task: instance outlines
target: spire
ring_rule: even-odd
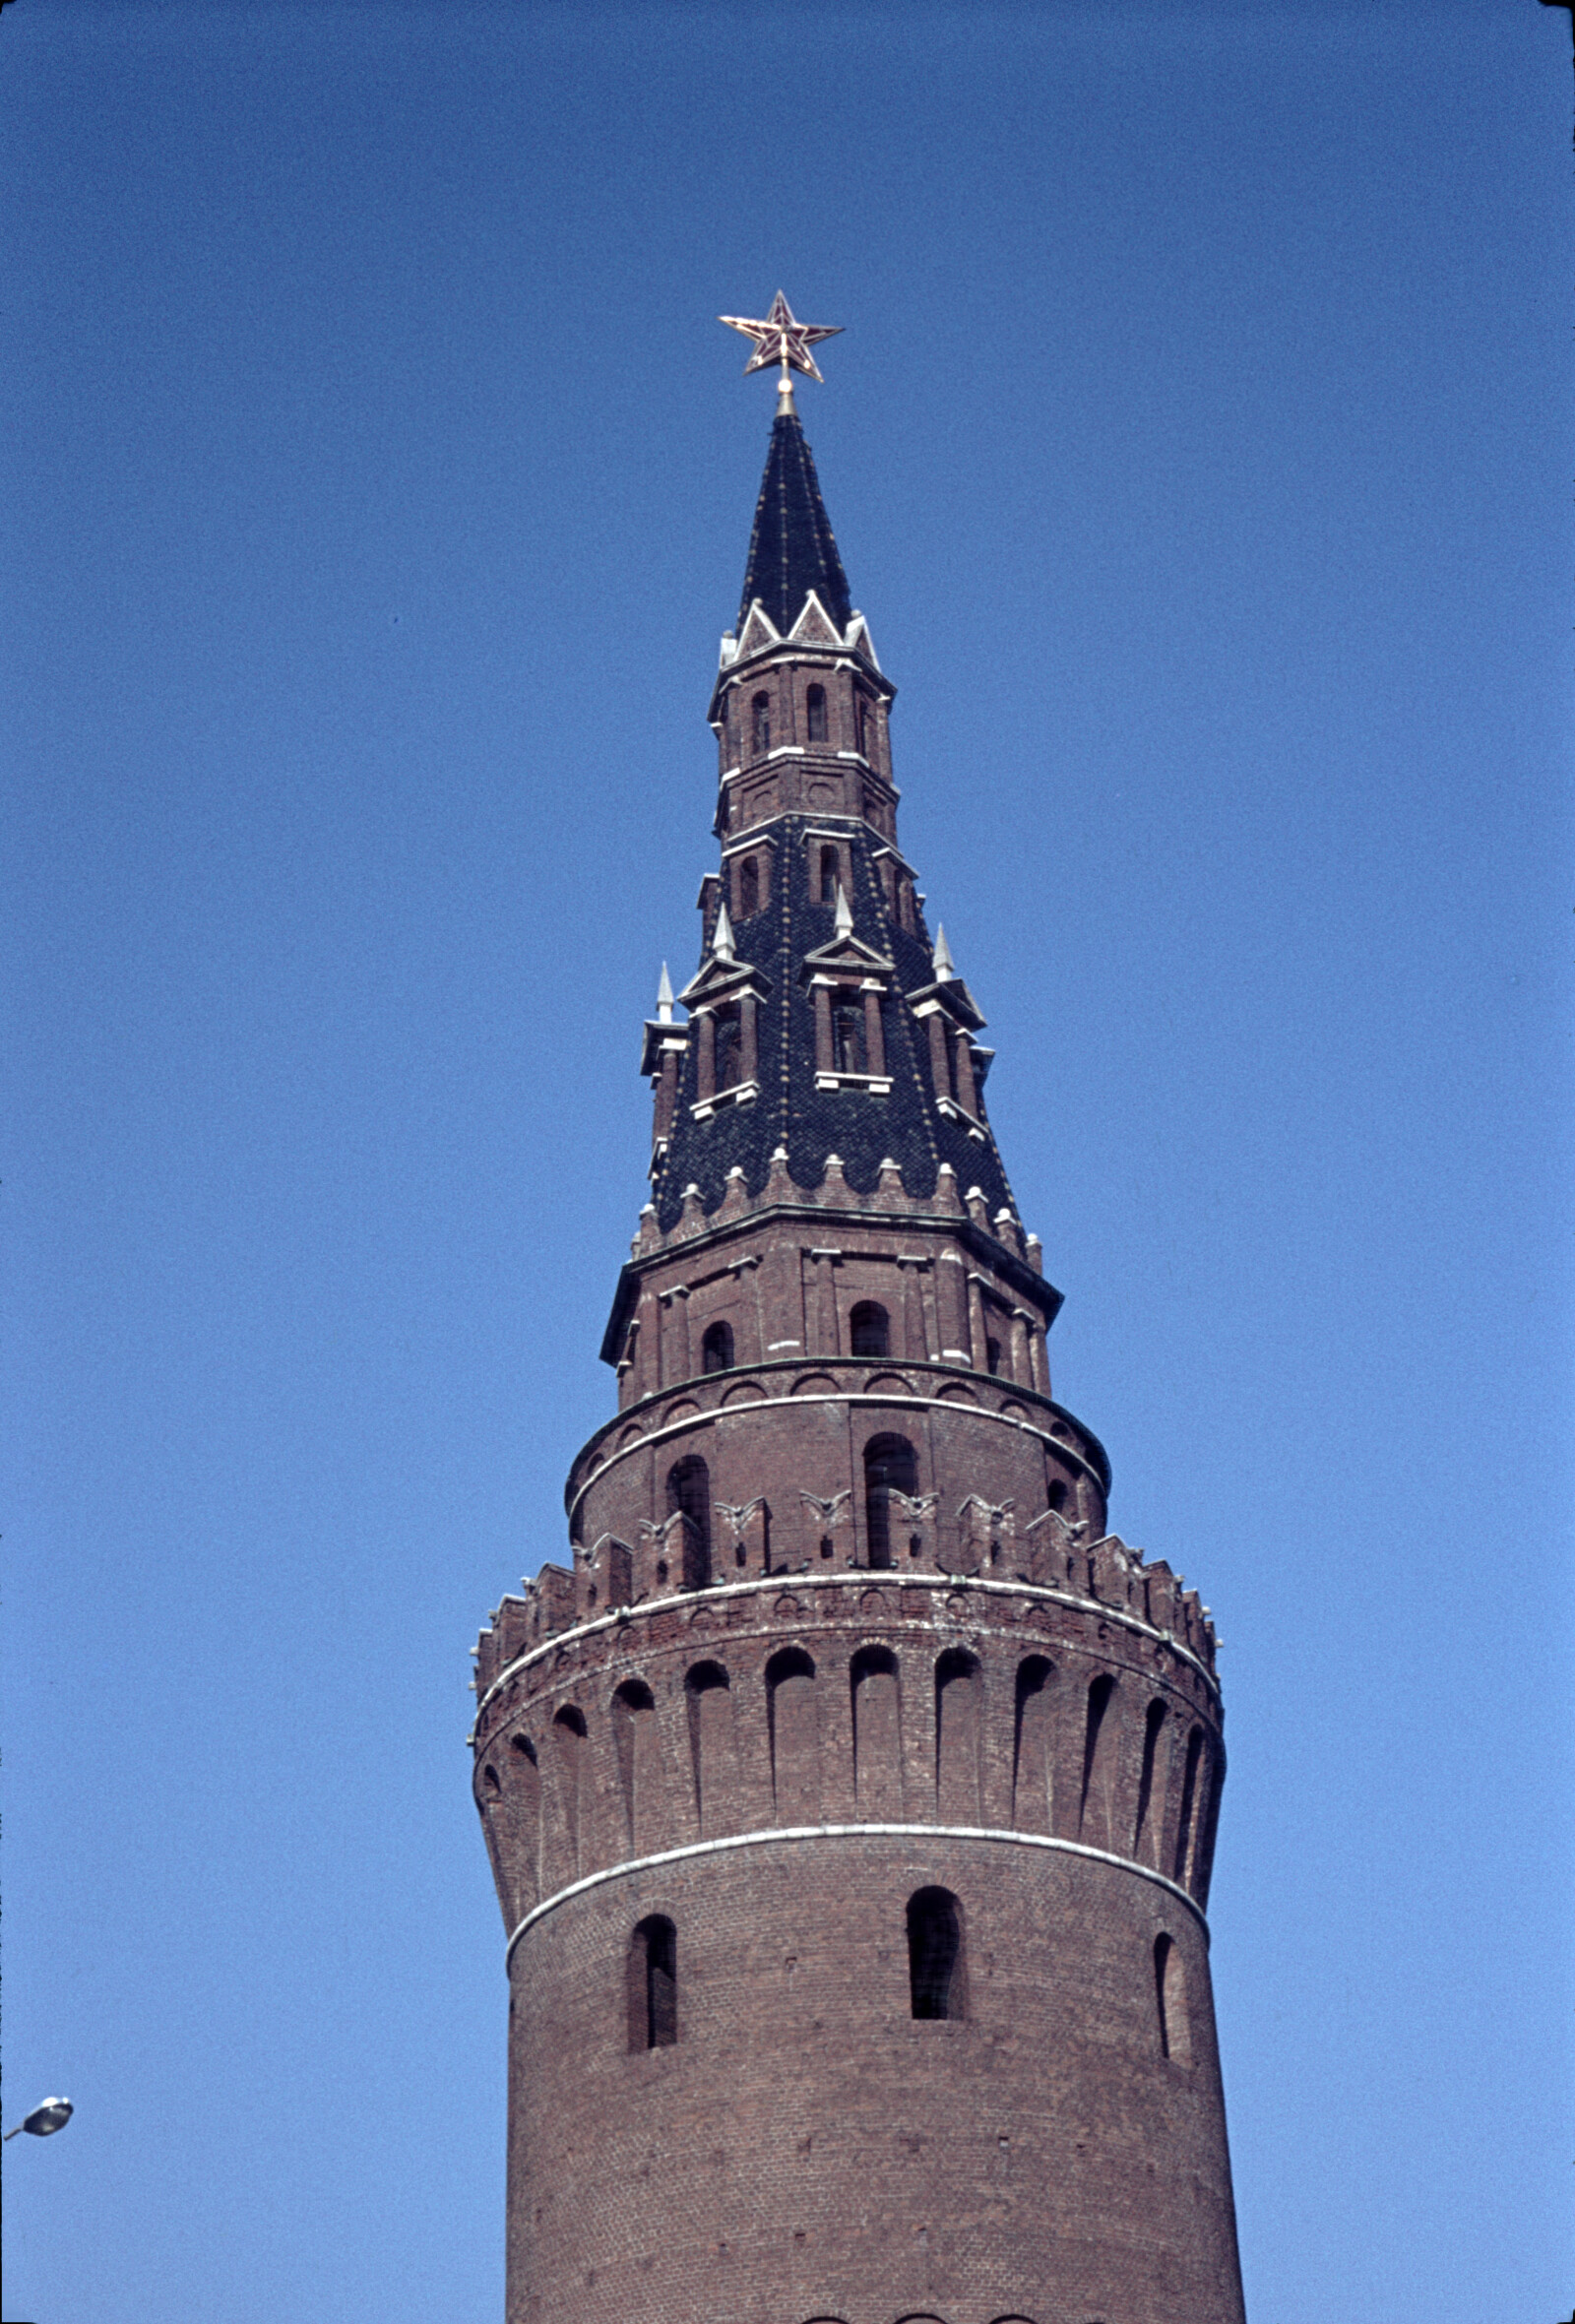
[[[933,952],[935,978],[937,982],[952,980],[957,974],[946,937],[943,924],[937,923],[936,939]]]
[[[851,911],[844,888],[840,880],[837,886],[834,924],[834,936],[838,938],[851,935],[854,929]]]
[[[734,938],[724,897],[720,903],[711,945],[712,957],[725,964],[730,964],[735,956]]]
[[[673,996],[667,963],[663,960],[659,983],[658,1000],[658,1022],[664,1025],[673,1023]]]
[[[752,532],[739,617],[740,629],[757,597],[782,637],[788,636],[812,590],[839,630],[847,630],[852,613],[848,582],[821,495],[811,453],[789,395],[780,400]]]

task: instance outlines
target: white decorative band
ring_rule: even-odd
[[[988,1407],[918,1395],[909,1388],[906,1393],[853,1391],[759,1398],[740,1406],[697,1410],[662,1425],[611,1452],[580,1484],[569,1506],[571,1531],[578,1522],[581,1504],[594,1485],[602,1480],[617,1463],[678,1436],[713,1424],[722,1415],[781,1409],[805,1409],[815,1405],[846,1405],[941,1410],[964,1413],[1012,1428],[1040,1440],[1042,1445],[1101,1484],[1099,1473],[1087,1456],[1047,1428]],[[942,1350],[940,1359],[890,1359],[891,1374],[951,1358],[971,1368],[973,1359],[966,1350]],[[779,1366],[804,1369],[849,1361],[845,1356],[829,1355],[780,1359]],[[693,1381],[674,1383],[675,1392],[691,1388]],[[1042,1391],[1030,1388],[1021,1392],[1042,1399]],[[963,1265],[955,1252],[941,1255]],[[603,1425],[609,1433],[621,1415]]]
[[[1005,1844],[1063,1853],[1111,1865],[1144,1878],[1166,1891],[1194,1916],[1208,1940],[1208,1924],[1203,1911],[1185,1889],[1156,1869],[1116,1853],[1063,1838],[1005,1829],[902,1823],[858,1823],[762,1829],[686,1845],[602,1868],[572,1882],[545,1899],[524,1917],[508,1938],[505,1955],[506,1971],[518,1943],[530,1928],[562,1904],[613,1880],[667,1865],[761,1845],[854,1838],[900,1838],[910,1840],[958,1840]]]
[[[1219,1683],[1197,1655],[1172,1633],[1161,1629],[1125,1608],[1048,1585],[991,1580],[977,1575],[856,1568],[821,1574],[784,1572],[739,1583],[712,1584],[694,1592],[669,1592],[572,1625],[516,1656],[500,1669],[476,1702],[476,1721],[505,1686],[523,1670],[598,1633],[686,1605],[692,1607],[773,1592],[780,1596],[829,1588],[881,1587],[979,1594],[1060,1604],[1113,1623],[1165,1647],[1193,1669],[1218,1704],[1221,1694]]]

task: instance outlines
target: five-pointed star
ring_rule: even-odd
[[[820,327],[797,323],[783,293],[779,288],[766,320],[755,320],[724,315],[719,321],[752,338],[756,348],[745,368],[745,375],[781,362],[785,371],[790,367],[821,381],[823,376],[808,350],[812,345],[839,333],[843,327]]]

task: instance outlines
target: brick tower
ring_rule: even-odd
[[[1099,1441],[1051,1397],[1045,1335],[1061,1303],[1018,1216],[985,1108],[983,1020],[899,847],[888,722],[893,691],[848,587],[785,370],[735,632],[725,635],[709,719],[718,739],[720,868],[703,879],[700,967],[675,1005],[665,979],[642,1056],[656,1098],[651,1191],[602,1341],[619,1408],[575,1458],[566,1489],[572,1556],[504,1600],[479,1641],[474,1789],[510,1934],[509,2324],[1223,2324],[1243,2315],[1204,1916],[1224,1762],[1213,1630],[1194,1594],[1104,1529],[1109,1468]]]

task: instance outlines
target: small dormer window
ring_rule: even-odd
[[[737,1009],[726,1009],[717,1014],[715,1038],[715,1088],[720,1091],[735,1087],[741,1079],[740,1024]]]
[[[825,690],[820,684],[811,684],[807,690],[806,701],[807,724],[807,738],[810,743],[824,743],[827,739],[827,711]]]
[[[834,1004],[832,1016],[834,1070],[840,1073],[863,1074],[866,1070],[864,1011],[861,1002],[856,999],[842,999]]]
[[[739,869],[738,893],[739,918],[746,919],[756,914],[760,908],[760,877],[758,860],[752,855],[745,858]]]
[[[763,755],[771,749],[771,700],[768,693],[759,693],[752,699],[752,748],[757,755]]]
[[[835,905],[839,883],[839,858],[837,848],[833,846],[823,846],[819,852],[818,887],[820,904]]]

